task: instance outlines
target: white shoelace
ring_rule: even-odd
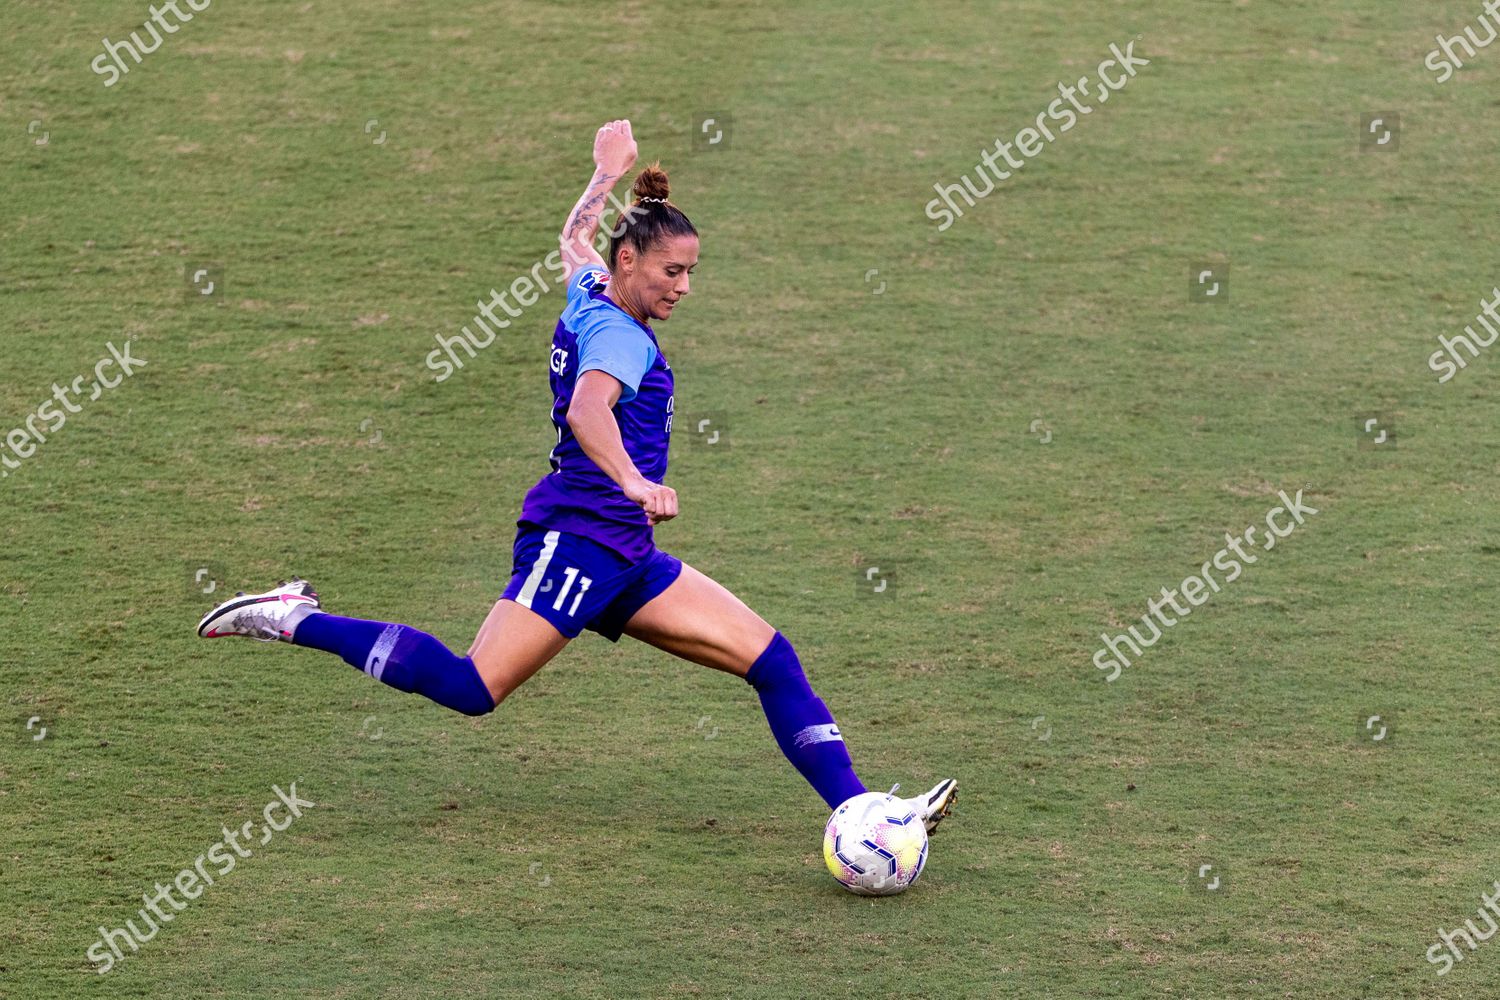
[[[256,610],[257,606],[253,606],[245,609],[235,616],[234,623],[236,627],[247,633],[247,637],[264,642],[274,642],[279,641],[280,630],[270,616]],[[259,631],[259,636],[251,631],[252,628]]]

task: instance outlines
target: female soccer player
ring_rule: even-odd
[[[688,290],[700,248],[697,230],[669,199],[668,177],[657,165],[644,169],[633,183],[634,200],[610,234],[608,266],[593,247],[605,199],[637,157],[629,121],[604,124],[594,138],[595,175],[569,216],[560,238],[567,300],[554,334],[549,363],[557,443],[549,455],[551,469],[525,497],[513,550],[513,575],[464,658],[435,638],[410,626],[338,617],[324,612],[310,584],[297,579],[261,595],[240,595],[209,612],[197,630],[203,637],[246,636],[333,652],[381,682],[472,716],[489,713],[587,627],[616,643],[623,634],[692,661],[744,678],[755,689],[781,750],[831,808],[864,791],[832,714],[811,688],[790,642],[724,587],[654,546],[654,526],[679,515],[678,494],[664,483],[674,404],[674,376],[649,321],[667,321]],[[957,783],[950,778],[909,802],[932,831],[952,807]]]

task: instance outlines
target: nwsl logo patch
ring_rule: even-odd
[[[609,272],[601,270],[594,270],[586,274],[581,280],[581,284],[586,290],[593,292],[601,290],[608,282],[610,278]]]

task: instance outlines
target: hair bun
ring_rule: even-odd
[[[697,235],[697,230],[678,207],[668,200],[670,189],[667,174],[656,161],[641,171],[632,184],[633,203],[623,215],[621,228],[611,231],[608,264],[611,273],[616,273],[616,266],[622,248],[628,248],[638,257],[660,246],[663,242],[674,238]]]
[[[647,199],[651,199],[664,202],[668,199],[670,189],[668,175],[657,162],[643,169],[634,181],[632,193],[638,202]]]

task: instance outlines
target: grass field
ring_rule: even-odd
[[[109,88],[89,62],[149,18],[146,3],[9,1],[0,12],[0,437],[126,341],[145,367],[74,414],[0,481],[0,995],[8,997],[1492,997],[1500,995],[1500,944],[1482,944],[1443,976],[1423,955],[1500,877],[1500,823],[1491,786],[1500,717],[1495,356],[1440,384],[1426,360],[1500,283],[1493,237],[1497,45],[1440,85],[1422,63],[1435,38],[1477,23],[1479,3],[1300,3],[700,4],[217,0]],[[626,640],[616,648],[588,632],[492,715],[475,721],[393,691],[311,651],[198,641],[192,627],[220,593],[302,573],[337,613],[410,622],[464,649],[509,574],[514,519],[552,444],[545,359],[562,297],[555,290],[444,383],[423,362],[487,297],[541,261],[589,174],[593,129],[616,116],[633,120],[644,164],[660,157],[704,242],[693,295],[659,331],[681,395],[670,477],[683,515],[657,530],[657,543],[727,585],[793,640],[872,788],[958,776],[964,793],[912,892],[876,902],[844,894],[820,862],[821,803],[782,758],[746,685]],[[104,976],[84,951],[163,882],[291,784],[315,805]],[[1319,512],[1109,682],[1093,652],[1249,525],[1298,489]],[[923,206],[1110,53],[1134,39],[1148,67],[940,233]],[[1361,149],[1362,116],[1396,114],[1402,125],[1395,152]],[[1223,300],[1189,301],[1199,262],[1229,276]],[[728,428],[717,446],[693,432],[701,418]],[[881,595],[859,593],[871,566],[891,582]],[[1361,433],[1368,413],[1396,442]],[[706,145],[707,117],[730,131]]]

